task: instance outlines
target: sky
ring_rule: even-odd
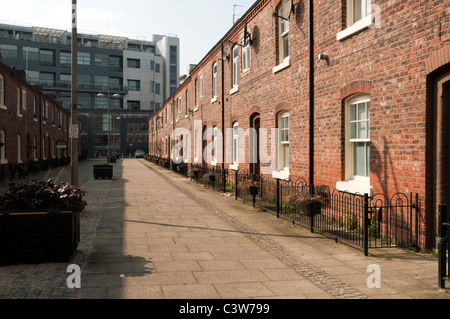
[[[198,64],[211,49],[233,25],[233,18],[237,21],[257,0],[108,0],[77,0],[78,20],[77,33],[100,34],[123,36],[135,39],[144,39],[152,34],[175,35],[180,39],[180,73],[185,75],[188,64]],[[72,0],[13,0],[11,1],[3,1],[0,13],[0,23],[45,27],[71,31],[71,14]]]

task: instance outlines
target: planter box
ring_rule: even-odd
[[[107,178],[111,179],[113,176],[113,166],[111,165],[94,165],[93,168],[93,174],[95,179],[102,178]]]
[[[79,213],[75,213],[70,211],[63,211],[59,213],[37,212],[16,212],[0,213],[0,265],[10,265],[16,263],[34,263],[55,261],[56,262],[68,262],[73,254],[76,250],[80,239]]]

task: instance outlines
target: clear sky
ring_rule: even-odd
[[[236,13],[236,20],[254,4],[257,0],[108,0],[77,0],[78,14],[78,33],[102,34],[124,36],[137,39],[143,39],[152,34],[162,34],[175,35],[179,37],[181,50],[180,63],[180,73],[185,74],[188,64],[197,64],[233,25],[233,14]],[[0,23],[15,24],[71,30],[71,8],[72,0],[11,0],[2,2],[0,13]]]

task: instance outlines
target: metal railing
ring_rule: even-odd
[[[337,240],[341,240],[362,248],[364,255],[368,255],[368,248],[405,247],[411,247],[418,248],[419,228],[419,200],[418,195],[398,193],[390,197],[380,194],[371,195],[343,192],[336,189],[332,190],[327,186],[316,186],[308,184],[306,180],[302,178],[292,181],[276,179],[269,176],[254,175],[246,171],[238,170],[230,170],[212,166],[197,164],[176,164],[172,163],[172,167],[182,171],[182,175],[196,182],[209,187],[213,190],[234,195],[236,200],[241,200],[263,210],[307,228],[312,232],[320,232]],[[310,195],[321,199],[317,210],[313,213],[304,207],[298,208],[289,203],[293,197]],[[147,159],[166,168],[170,168],[170,160],[150,155]]]

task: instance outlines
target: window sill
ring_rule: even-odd
[[[372,24],[372,20],[371,15],[368,16],[358,21],[351,26],[342,31],[337,34],[337,40],[340,41],[344,40],[352,36],[357,33],[361,32],[367,28]]]
[[[290,65],[290,57],[286,57],[281,64],[278,65],[273,68],[273,73],[276,73],[289,67]]]
[[[211,165],[213,166],[217,166],[217,161],[211,161]]]
[[[198,111],[198,107],[196,107],[195,109],[194,107],[194,112],[197,112]]]
[[[0,105],[0,109],[7,110],[7,107],[4,105]]]
[[[343,192],[347,192],[357,194],[367,194],[370,196],[374,195],[373,194],[373,187],[368,182],[352,180],[349,180],[345,181],[341,181],[336,183],[336,189]]]
[[[229,94],[231,95],[239,91],[239,86],[238,85],[234,86],[230,91]]]
[[[215,103],[217,100],[217,96],[211,99],[211,104]]]
[[[233,164],[231,164],[229,165],[229,169],[237,171],[239,168],[239,164],[237,163]]]
[[[289,168],[285,168],[284,170],[277,171],[273,171],[272,173],[272,177],[276,179],[287,180],[288,180],[290,179],[290,175]]]
[[[2,160],[0,160],[0,164],[8,164],[8,160],[6,159]]]

